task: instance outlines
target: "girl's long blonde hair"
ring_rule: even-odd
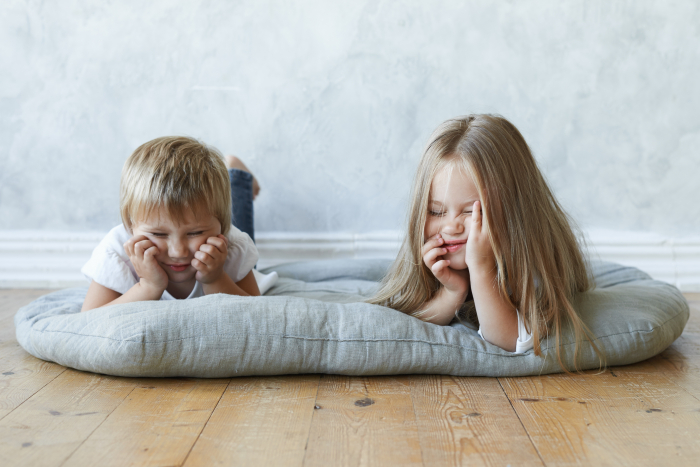
[[[502,296],[520,312],[527,328],[533,337],[535,354],[541,356],[540,340],[553,331],[559,365],[568,372],[561,355],[561,332],[566,321],[571,324],[576,342],[573,361],[578,363],[582,339],[588,339],[604,367],[604,356],[593,341],[591,334],[572,306],[574,296],[593,287],[587,263],[572,229],[573,224],[550,190],[527,144],[517,128],[504,118],[496,115],[469,115],[448,120],[440,125],[432,134],[420,161],[413,186],[406,234],[398,256],[370,303],[384,305],[420,318],[425,304],[435,296],[441,285],[424,263],[421,253],[425,240],[424,235],[432,180],[439,169],[446,164],[456,162],[472,176],[480,196],[483,214],[489,226],[490,239],[497,263],[497,286]],[[477,320],[472,301],[462,307],[472,319]]]

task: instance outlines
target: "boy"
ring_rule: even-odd
[[[122,172],[120,192],[120,208],[123,224],[111,230],[98,246],[82,271],[91,281],[82,312],[108,305],[148,300],[193,298],[215,293],[247,296],[261,295],[252,270],[258,259],[258,252],[250,236],[231,225],[231,188],[228,170],[219,152],[191,138],[183,137],[161,137],[143,144],[127,160]]]

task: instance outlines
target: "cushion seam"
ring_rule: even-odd
[[[370,339],[364,338],[354,338],[340,339],[317,337],[309,337],[280,334],[282,335],[270,334],[248,334],[230,334],[227,336],[278,337],[284,339],[291,339],[315,341],[341,342],[402,342],[427,344],[433,346],[441,346],[457,348],[470,351],[484,354],[505,356],[510,357],[527,355],[529,352],[522,354],[503,355],[491,352],[486,352],[476,349],[469,349],[462,345],[448,343],[432,342],[423,340],[415,339],[379,338]],[[68,331],[45,330],[36,332],[45,333],[70,334],[78,336],[105,339],[116,342],[122,342],[136,344],[144,344],[148,345],[161,344],[202,338],[199,336],[191,336],[174,339],[155,341],[144,341],[125,339],[120,339],[104,336],[84,334]],[[627,334],[647,334],[652,333],[656,330],[665,326],[666,324],[682,315],[682,313],[680,313],[650,330],[634,330],[601,336],[597,336],[595,341],[620,335]],[[576,344],[574,342],[560,344],[560,346],[570,346]],[[545,347],[541,350],[548,350],[555,347]]]

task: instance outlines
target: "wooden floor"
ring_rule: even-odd
[[[16,309],[48,291],[40,290],[0,290],[0,466],[118,466],[303,465],[307,466],[364,465],[700,465],[700,294],[686,294],[691,304],[691,318],[683,335],[661,355],[638,364],[580,376],[557,375],[520,378],[477,378],[438,376],[354,377],[315,375],[221,379],[129,379],[79,372],[31,357],[15,342],[13,319]]]

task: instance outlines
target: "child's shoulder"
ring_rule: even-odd
[[[248,234],[241,231],[232,225],[227,234],[228,244],[228,253],[224,268],[227,274],[236,282],[242,280],[253,268],[259,259],[259,254],[255,244]]]
[[[101,241],[98,247],[107,251],[112,251],[120,255],[125,252],[123,245],[131,238],[131,235],[123,224],[120,224],[109,231]]]
[[[98,245],[94,249],[90,259],[86,262],[81,271],[88,280],[94,281],[106,287],[123,294],[139,280],[137,276],[123,246],[131,236],[123,225],[119,225],[109,231]]]
[[[242,248],[242,246],[255,248],[255,244],[248,234],[240,230],[232,224],[226,236],[229,242],[229,250],[237,246]]]

